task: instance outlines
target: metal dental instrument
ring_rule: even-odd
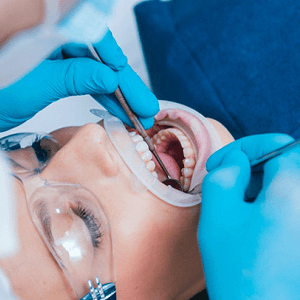
[[[178,190],[183,191],[183,189],[179,181],[175,179],[173,179],[167,170],[164,164],[158,155],[152,142],[146,131],[141,123],[138,118],[131,109],[126,100],[120,88],[118,87],[114,93],[117,98],[137,131],[142,137],[148,146],[150,151],[151,151],[154,156],[167,177],[167,179],[162,182],[166,185],[169,185],[174,188]],[[90,43],[88,46],[90,51],[96,60],[102,63],[104,63],[101,59],[98,54],[94,48]]]
[[[264,163],[273,158],[292,149],[293,148],[300,145],[300,139],[295,140],[295,141],[269,153],[257,159],[251,161],[250,164],[251,168],[251,172],[254,172],[261,171],[263,167]]]
[[[250,163],[251,169],[251,173],[254,173],[261,172],[263,169],[264,164],[271,159],[276,157],[298,146],[300,146],[300,139],[298,139],[293,142],[290,143],[263,156],[257,159],[252,160]],[[201,193],[201,187],[202,183],[197,185],[188,193],[193,194]]]

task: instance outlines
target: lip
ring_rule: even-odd
[[[214,128],[206,118],[197,112],[183,105],[174,102],[159,100],[160,108],[160,112],[155,117],[155,123],[152,129],[147,131],[147,132],[151,138],[156,132],[155,128],[158,126],[170,127],[174,127],[182,131],[187,136],[191,143],[194,151],[196,163],[191,183],[190,189],[191,189],[202,181],[207,172],[205,168],[206,162],[210,155],[222,146],[219,136]]]
[[[180,129],[183,133],[187,136],[191,143],[195,154],[196,161],[200,163],[200,167],[201,171],[205,166],[205,163],[210,153],[211,143],[208,131],[204,125],[201,120],[196,117],[188,112],[176,109],[164,109],[159,112],[155,117],[155,125],[173,127]]]

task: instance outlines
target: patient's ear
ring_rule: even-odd
[[[209,118],[206,119],[214,126],[214,127],[218,133],[222,142],[223,146],[224,146],[234,141],[234,139],[233,137],[227,129],[219,122],[213,119]]]

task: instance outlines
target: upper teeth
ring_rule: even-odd
[[[144,142],[141,135],[135,133],[137,132],[131,132],[130,135],[132,140],[136,145],[136,149],[139,154],[145,163],[147,168],[152,174],[155,177],[157,177],[157,173],[153,170],[155,170],[155,164],[153,160],[152,159],[152,154],[150,151],[148,146],[145,141]]]
[[[182,175],[180,178],[180,182],[183,187],[184,191],[187,192],[190,186],[191,180],[196,162],[195,159],[194,151],[191,144],[186,136],[178,129],[173,128],[169,128],[160,131],[154,135],[152,139],[154,144],[159,144],[163,140],[167,139],[170,134],[174,134],[178,139],[183,149],[183,153],[185,158],[183,161],[184,167],[181,171]],[[154,171],[155,165],[152,159],[152,155],[149,149],[147,144],[144,142],[142,137],[134,132],[135,133],[130,133],[132,139],[135,144],[136,142],[136,149],[146,164],[146,166],[153,175],[157,177],[157,173]]]

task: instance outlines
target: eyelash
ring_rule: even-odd
[[[78,204],[76,208],[72,208],[73,212],[79,217],[83,220],[89,231],[92,239],[93,245],[95,248],[99,248],[101,241],[102,234],[101,229],[101,225],[98,220],[91,211],[85,208]]]
[[[101,238],[103,235],[101,231],[101,225],[98,220],[91,211],[85,208],[78,204],[76,208],[71,208],[74,213],[83,220],[89,231],[91,236],[93,245],[95,248],[99,248],[99,247],[101,243]],[[46,234],[50,242],[54,241],[53,240],[51,229],[51,220],[47,213],[46,204],[41,201],[36,206],[38,213],[40,219],[42,223],[44,231]]]

